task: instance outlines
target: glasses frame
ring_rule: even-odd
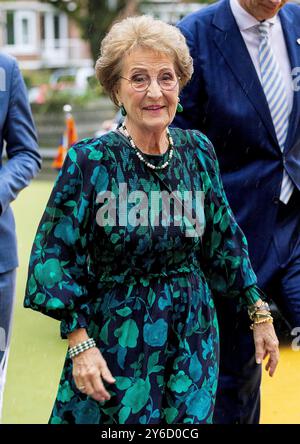
[[[134,90],[137,92],[145,92],[150,86],[153,80],[153,78],[149,76],[149,82],[145,89],[136,89],[132,84],[133,79],[129,79],[122,76],[119,77],[122,79],[127,80],[130,84],[133,90]],[[166,91],[173,91],[176,87],[181,79],[182,78],[176,75],[177,82],[176,83],[171,89],[166,89],[161,86],[159,81],[158,80],[158,76],[156,77],[156,81],[159,86],[161,90]]]

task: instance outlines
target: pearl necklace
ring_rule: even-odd
[[[172,148],[174,147],[173,140],[170,134],[168,128],[167,131],[167,135],[169,143],[169,154],[168,159],[165,163],[160,166],[156,166],[146,160],[143,156],[140,151],[135,144],[131,136],[130,136],[124,123],[123,124],[122,122],[121,127],[125,135],[128,139],[138,158],[148,167],[154,170],[161,170],[166,168],[169,164],[173,156],[174,149]]]

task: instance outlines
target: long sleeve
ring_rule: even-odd
[[[92,231],[91,213],[92,213],[94,187],[99,170],[99,163],[102,153],[97,150],[97,141],[89,143],[85,140],[72,147],[69,151],[62,169],[59,174],[37,231],[31,254],[24,306],[34,309],[61,321],[61,334],[64,339],[69,332],[79,328],[87,326],[87,318],[91,312],[89,302],[92,297],[90,288],[91,282],[91,275],[89,267],[89,245],[91,241]]]
[[[201,173],[204,186],[205,200],[205,210],[206,226],[203,241],[203,264],[210,287],[215,294],[221,296],[234,297],[238,297],[242,296],[246,304],[253,304],[262,296],[262,292],[256,285],[257,279],[250,262],[248,251],[247,241],[242,231],[238,225],[235,219],[225,194],[220,175],[218,162],[212,144],[202,133],[194,131],[194,136],[200,149],[197,149],[199,159],[205,167],[205,173]]]
[[[21,74],[17,65],[16,61],[13,61],[11,69],[6,71],[7,85],[9,89],[9,101],[2,135],[3,139],[6,143],[6,149],[8,160],[6,164],[0,169],[0,214],[4,212],[22,189],[28,185],[30,181],[38,172],[41,166],[41,157],[38,151],[37,137],[27,97],[26,88]]]

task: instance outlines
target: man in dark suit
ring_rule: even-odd
[[[15,286],[16,267],[18,266],[17,248],[14,218],[10,204],[21,190],[28,185],[30,180],[39,172],[41,160],[38,150],[36,134],[27,97],[26,88],[15,59],[6,55],[0,54],[0,189],[0,419],[1,413],[2,401],[9,349],[9,342],[11,334],[11,328]],[[2,155],[5,147],[7,155],[7,162],[2,162]]]
[[[178,25],[186,38],[194,61],[194,76],[180,97],[184,112],[176,117],[174,125],[184,128],[196,128],[204,132],[213,142],[218,156],[224,185],[231,206],[248,240],[250,255],[260,285],[275,302],[292,329],[300,325],[300,94],[300,7],[280,0],[223,0],[184,18]],[[246,311],[242,309],[237,314],[230,302],[216,301],[220,325],[221,345],[220,376],[214,420],[218,423],[259,423],[261,366],[256,364]]]

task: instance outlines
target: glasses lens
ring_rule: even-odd
[[[176,76],[172,73],[163,73],[157,78],[157,82],[162,90],[172,90],[177,86],[178,80]],[[151,78],[146,74],[138,74],[133,76],[130,80],[132,87],[137,91],[144,91],[150,86],[151,82]]]
[[[131,79],[131,84],[134,89],[138,91],[143,91],[147,89],[151,81],[151,79],[146,75],[140,74],[138,75],[134,75]]]
[[[159,76],[157,80],[161,88],[165,90],[171,90],[175,88],[178,82],[178,80],[176,76],[172,73],[165,73],[160,76]]]

